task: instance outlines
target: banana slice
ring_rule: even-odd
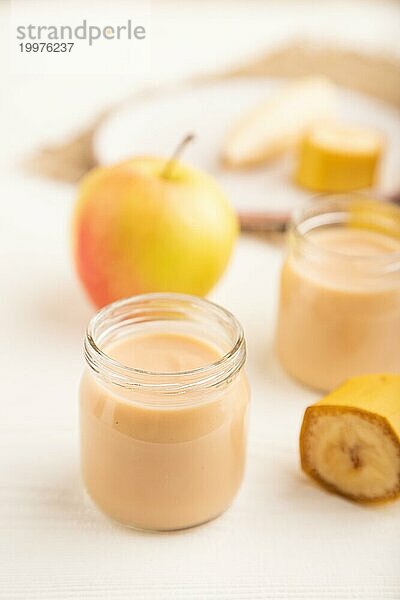
[[[300,435],[300,451],[302,468],[310,476],[329,489],[356,501],[371,501],[386,500],[400,495],[400,375],[366,375],[352,379],[317,403],[307,408],[304,417]]]
[[[336,94],[334,85],[327,79],[322,77],[310,77],[288,85],[268,99],[244,114],[228,133],[224,142],[222,150],[222,159],[225,164],[233,168],[238,168],[258,164],[275,157],[296,144],[308,128],[314,123],[322,119],[328,119],[334,116],[336,112]]]
[[[383,148],[383,140],[381,135],[370,128],[350,126],[333,122],[318,122],[307,132],[300,145],[297,171],[295,178],[299,184],[311,190],[323,192],[341,192],[369,187],[374,184]]]

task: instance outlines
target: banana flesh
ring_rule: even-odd
[[[300,437],[300,451],[302,468],[310,476],[329,489],[356,501],[371,501],[386,500],[400,495],[400,375],[367,375],[352,379],[317,403],[309,407],[304,416]]]
[[[320,120],[330,119],[335,116],[337,100],[335,86],[327,79],[323,77],[309,77],[288,84],[264,101],[247,111],[233,126],[227,134],[222,146],[222,160],[225,165],[232,168],[241,168],[260,164],[271,160],[294,146],[311,125]]]

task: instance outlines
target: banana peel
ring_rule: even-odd
[[[353,378],[318,402],[306,409],[300,433],[300,453],[302,469],[312,478],[329,490],[359,502],[385,501],[400,496],[400,375],[390,374],[360,376]]]
[[[311,127],[304,137],[300,145],[297,170],[295,177],[298,184],[310,190],[322,192],[342,192],[371,187],[376,181],[377,171],[383,148],[383,140],[382,136],[370,128],[362,127],[356,127],[331,121],[318,123]]]

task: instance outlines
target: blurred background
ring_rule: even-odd
[[[10,159],[42,142],[57,140],[84,126],[102,110],[143,85],[159,85],[163,82],[222,70],[234,67],[293,40],[316,40],[323,43],[332,43],[373,54],[377,53],[400,57],[399,7],[396,0],[257,0],[244,1],[236,0],[187,0],[183,2],[171,0],[152,0],[148,43],[149,49],[145,71],[138,80],[136,64],[132,64],[132,74],[114,72],[65,76],[52,73],[51,77],[35,72],[17,75],[8,61],[9,52],[2,52],[1,57],[6,94],[2,94],[3,114],[10,129],[12,122],[13,134],[8,137],[6,156]],[[99,19],[105,20],[118,5],[127,14],[135,16],[135,6],[143,3],[134,1],[114,0],[112,9],[107,2],[86,0],[78,3],[80,14],[90,15],[94,8]],[[56,7],[60,15],[73,13],[77,5],[73,2],[63,3],[56,0],[35,0],[27,4],[46,11],[49,6]],[[7,23],[13,4],[4,0],[0,4],[3,31],[7,31]],[[1,43],[6,44],[8,36],[4,35]],[[73,65],[74,52],[68,57]]]

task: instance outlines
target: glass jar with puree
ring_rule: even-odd
[[[349,377],[369,373],[400,372],[400,209],[392,204],[353,194],[349,196],[317,198],[308,203],[294,218],[289,232],[287,254],[281,273],[280,294],[276,339],[277,352],[282,364],[291,375],[309,386],[323,390],[331,390]]]
[[[244,369],[246,350],[242,328],[232,314],[207,300],[179,294],[150,294],[119,301],[100,310],[89,323],[85,339],[85,354],[87,365],[80,387],[81,458],[84,483],[91,498],[102,511],[120,523],[136,528],[155,530],[173,530],[193,526],[212,519],[224,511],[232,501],[241,483],[245,464],[246,428],[249,389]]]

